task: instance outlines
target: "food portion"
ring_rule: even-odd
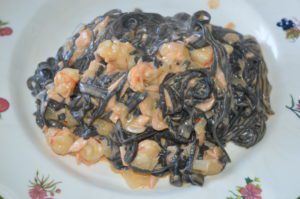
[[[179,13],[170,18],[153,13],[145,13],[140,10],[124,13],[119,10],[112,10],[101,16],[97,17],[90,23],[85,25],[59,49],[55,58],[51,57],[39,64],[33,76],[28,79],[27,84],[36,100],[37,110],[35,114],[37,124],[43,131],[52,150],[59,155],[74,155],[79,162],[89,165],[98,163],[102,159],[108,159],[114,170],[120,172],[132,188],[143,187],[154,187],[159,177],[168,176],[172,185],[181,186],[186,183],[202,186],[205,176],[215,175],[222,171],[230,159],[225,149],[226,143],[231,141],[246,148],[253,146],[262,139],[265,133],[267,119],[272,113],[269,96],[271,88],[267,78],[267,69],[258,43],[253,37],[242,35],[235,31],[210,24],[210,15],[204,11],[199,11],[193,14]]]

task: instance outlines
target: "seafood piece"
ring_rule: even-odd
[[[161,46],[159,50],[159,53],[163,61],[169,64],[172,64],[177,62],[181,63],[187,60],[190,60],[190,55],[188,50],[184,44],[185,43],[177,42],[169,42],[171,43],[166,43]]]
[[[83,162],[85,164],[89,165],[94,164],[100,160],[100,159],[103,155],[103,151],[102,146],[98,141],[93,138],[89,138],[87,142],[83,148],[79,151],[77,157],[79,161],[79,162]]]
[[[101,42],[98,47],[95,53],[102,58],[109,64],[110,64],[109,68],[107,68],[107,73],[110,74],[120,71],[125,71],[129,69],[134,63],[134,57],[130,54],[134,49],[134,48],[130,43],[126,42],[124,43],[116,40],[112,41],[110,40],[106,40],[102,42]]]
[[[59,155],[65,155],[69,153],[69,150],[72,145],[73,145],[74,141],[75,141],[74,136],[70,130],[66,128],[60,129],[49,128],[47,134],[45,135],[49,138],[48,139],[49,144],[54,152]]]
[[[147,116],[152,117],[155,110],[156,104],[156,100],[150,95],[148,96],[140,103],[139,104],[139,108],[142,114]]]
[[[196,133],[196,138],[197,138],[200,145],[203,145],[205,141],[205,135],[206,131],[205,129],[207,122],[204,118],[200,118],[199,121],[198,120],[194,127],[194,129]]]
[[[131,165],[140,169],[149,170],[153,170],[156,165],[157,165],[158,161],[158,155],[161,150],[160,146],[154,141],[152,140],[142,140],[138,145],[138,150],[136,155],[134,159],[131,163]]]
[[[115,130],[114,124],[109,121],[107,121],[99,118],[97,119],[93,122],[93,126],[97,129],[97,131],[99,134],[100,135],[108,137],[112,132],[113,134],[114,128]]]
[[[108,118],[114,123],[115,123],[119,120],[121,120],[122,124],[126,124],[127,120],[128,110],[127,106],[121,103],[116,103],[116,104],[112,109],[112,113],[110,117]]]
[[[191,57],[192,61],[193,61],[201,68],[209,68],[213,61],[213,48],[210,46],[206,46],[208,47],[199,48],[201,49],[196,49],[191,51]]]
[[[85,147],[88,142],[88,140],[82,138],[78,138],[72,145],[69,149],[69,151],[67,152],[71,153],[80,151],[83,147]]]
[[[168,128],[168,125],[166,124],[162,115],[162,113],[160,109],[156,109],[153,111],[152,120],[152,125],[153,129],[158,130],[156,131],[160,131]]]
[[[94,33],[100,35],[98,34],[104,33],[102,32],[106,29],[105,28],[108,24],[110,20],[110,17],[108,16],[106,16],[101,22],[96,25],[93,31]]]
[[[76,39],[75,44],[78,49],[83,49],[87,48],[90,44],[92,37],[92,31],[88,29],[85,29],[81,31],[79,37]]]
[[[129,187],[133,189],[142,188],[150,188],[150,189],[154,188],[157,182],[158,182],[158,178],[149,174],[142,174],[131,171],[133,170],[128,170],[126,171],[122,171],[121,174],[124,178]]]
[[[214,175],[222,171],[225,165],[220,162],[220,158],[224,155],[223,154],[222,150],[218,147],[214,147],[204,152],[203,160],[194,160],[193,166],[193,170],[197,171],[195,172],[199,172],[203,175]]]
[[[70,68],[64,68],[64,69],[60,71],[55,75],[54,80],[54,92],[65,98],[70,97],[70,96],[73,92],[80,78],[79,75],[79,70]]]
[[[128,132],[135,133],[143,133],[146,129],[146,127],[150,120],[150,117],[142,115],[139,116],[134,118],[128,121],[127,122],[125,126],[125,128]]]
[[[129,85],[132,90],[136,92],[143,92],[145,88],[145,84],[147,81],[151,81],[154,77],[156,77],[157,70],[155,68],[151,63],[143,62],[139,62],[138,64],[131,68],[130,72],[129,70],[128,79]]]
[[[85,82],[89,79],[93,79],[91,78],[95,77],[96,73],[99,69],[100,67],[100,63],[95,60],[94,60],[92,61],[91,61],[88,68],[83,74],[81,78],[82,83],[83,82]]]

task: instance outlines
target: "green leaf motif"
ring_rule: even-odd
[[[246,184],[249,184],[253,182],[253,180],[251,178],[247,177],[246,179],[245,177]]]
[[[300,199],[300,196],[299,196],[295,199]],[[1,199],[1,198],[0,197],[0,199]]]
[[[57,185],[61,183],[62,182],[56,182],[55,180],[51,180],[50,177],[51,176],[44,177],[46,176],[41,176],[39,172],[37,171],[35,176],[34,181],[29,181],[30,185],[31,189],[32,188],[38,185],[40,187],[47,193],[54,197],[55,193],[60,193],[61,191],[58,187],[57,189]]]
[[[294,99],[292,95],[290,95],[291,99],[291,107],[293,108],[295,105]]]
[[[300,117],[300,110],[296,107],[295,102],[295,101],[292,95],[291,96],[291,105],[289,106],[286,105],[286,108],[293,112],[299,119]]]
[[[248,196],[244,196],[241,192],[242,189],[246,189],[245,186],[236,186],[236,191],[234,192],[230,190],[229,189],[230,195],[230,196],[225,199],[244,199],[249,198]],[[258,188],[262,190],[262,188],[260,186],[260,179],[256,177],[252,178],[248,177],[245,178],[246,183],[246,187],[249,183],[250,184],[257,187]],[[258,193],[257,196],[261,197],[260,193],[259,195]],[[299,198],[296,199],[300,199],[300,195]]]
[[[255,182],[260,182],[260,179],[256,177],[254,179]]]
[[[4,199],[4,197],[0,195],[0,199]]]
[[[0,20],[0,28],[1,26],[4,26],[8,24],[8,22],[4,22],[4,21]],[[0,198],[0,199],[2,199],[2,198]],[[1,196],[1,197],[3,197]]]
[[[229,191],[231,196],[230,196],[225,199],[244,199],[249,198],[248,196],[244,196],[241,192],[242,189],[246,189],[245,188],[244,186],[236,186],[236,191],[234,192],[230,190]],[[249,177],[246,177],[244,180],[246,181],[246,185],[250,184],[255,186],[260,189],[261,189],[260,185],[259,182],[260,184],[260,179],[256,177],[253,178],[253,179]],[[262,197],[260,196],[262,195],[258,194],[256,195]],[[296,199],[300,199],[300,197],[298,198]]]

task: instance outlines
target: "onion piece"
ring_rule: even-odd
[[[213,160],[194,160],[193,165],[193,170],[202,174],[203,175],[215,175],[222,171],[222,170],[224,167],[223,163],[222,165],[218,160],[215,159],[211,159]]]
[[[127,171],[122,171],[122,175],[126,182],[129,187],[133,189],[144,188],[150,188],[150,189],[154,188],[158,181],[158,178],[154,176],[147,174],[140,174],[135,172],[131,170],[125,170]]]

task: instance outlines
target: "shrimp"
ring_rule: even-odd
[[[47,133],[46,136],[48,137],[48,141],[51,148],[56,154],[61,155],[65,155],[69,153],[69,150],[72,145],[73,145],[74,141],[74,136],[69,129],[64,127],[63,129],[51,128],[49,128]]]
[[[112,111],[114,107],[115,107],[117,103],[116,98],[116,96],[114,96],[110,98],[108,102],[106,108],[105,106],[105,111],[108,112]]]
[[[194,63],[196,63],[197,66],[201,68],[209,68],[213,61],[213,48],[210,46],[206,46],[208,47],[205,47],[197,49],[191,51],[191,58]]]
[[[113,107],[112,111],[113,111],[109,119],[114,123],[116,123],[120,118],[120,120],[122,124],[122,125],[126,124],[126,118],[128,114],[128,110],[127,106],[121,103],[115,103],[117,104]]]
[[[230,22],[226,24],[225,23],[224,28],[234,30],[236,28],[236,24],[232,22]]]
[[[190,60],[190,55],[188,50],[185,46],[184,43],[176,42],[171,42],[162,45],[159,50],[159,54],[162,58],[162,60],[168,64],[172,64],[177,62],[181,63],[187,60]]]
[[[207,121],[203,118],[202,118],[195,124],[194,128],[196,133],[197,140],[198,140],[200,145],[204,144],[205,140],[205,132],[206,134],[205,128]]]
[[[108,16],[106,16],[101,22],[97,24],[93,31],[95,32],[93,33],[99,34],[105,30],[105,28],[108,24],[110,20],[110,17]]]
[[[141,188],[150,188],[150,189],[154,188],[158,181],[158,177],[148,174],[143,174],[137,173],[131,170],[123,170],[121,173],[126,182],[130,188],[134,189]]]
[[[158,101],[160,97],[159,92],[159,86],[157,83],[156,85],[154,84],[152,85],[147,86],[146,85],[145,90],[148,94],[150,96],[155,100],[156,103],[157,99]]]
[[[87,143],[88,141],[82,138],[78,138],[72,145],[69,149],[69,151],[67,152],[71,153],[80,151]]]
[[[239,41],[240,39],[239,35],[235,33],[228,33],[222,38],[231,45],[232,44]]]
[[[138,150],[136,156],[132,162],[131,165],[141,169],[149,170],[153,170],[157,164],[158,162],[158,156],[161,150],[160,146],[155,141],[151,140],[142,140],[138,145]]]
[[[79,36],[75,41],[76,50],[74,52],[70,60],[69,61],[69,65],[73,65],[79,57],[81,57],[86,49],[90,45],[92,38],[93,34],[91,30],[89,29],[84,29],[80,31]],[[69,41],[67,44],[67,49],[68,47],[69,51],[72,45]]]
[[[227,83],[225,77],[225,76],[221,69],[217,68],[215,78],[216,85],[221,89],[225,89],[227,87]]]
[[[77,157],[79,161],[79,162],[83,162],[85,164],[89,165],[94,164],[100,160],[103,155],[103,151],[102,146],[98,141],[93,138],[89,138],[86,145],[79,151]]]
[[[85,50],[83,49],[76,49],[73,54],[68,63],[68,65],[73,65],[76,61],[77,59],[81,57],[84,53]]]
[[[102,119],[100,119],[99,118],[94,121],[93,125],[97,130],[98,134],[104,136],[108,136],[114,131],[114,127],[113,123],[110,122]]]
[[[65,98],[68,98],[73,92],[80,78],[79,73],[79,69],[65,68],[64,69],[58,72],[57,73],[54,78],[54,91],[58,94]]]
[[[81,49],[77,48],[73,53],[71,58],[70,59],[68,63],[68,65],[73,65],[80,56],[83,55],[84,51],[84,49]],[[73,42],[71,39],[67,41],[64,46],[64,52],[71,51],[73,47]]]
[[[101,42],[98,47],[95,53],[96,56],[101,56],[99,57],[103,58],[106,63],[110,64],[109,72],[112,73],[112,72],[125,71],[129,69],[134,63],[134,57],[130,54],[134,49],[134,48],[130,43],[126,42],[122,42],[115,40],[116,41],[106,40],[102,42]]]
[[[81,78],[82,83],[83,82],[85,82],[89,79],[95,77],[96,73],[100,67],[100,63],[98,61],[94,60],[92,61],[91,61],[88,68],[83,74]]]
[[[232,54],[232,53],[234,49],[232,46],[227,44],[223,44],[224,47],[228,55]]]
[[[133,67],[130,71],[128,75],[128,81],[131,89],[136,92],[143,92],[144,90],[144,82],[141,74],[140,73],[139,68],[135,66],[136,67]]]
[[[64,99],[63,97],[58,94],[55,90],[54,85],[52,86],[54,87],[52,87],[47,90],[47,94],[48,98],[52,99],[58,102],[62,102]]]
[[[145,91],[155,93],[159,93],[159,85],[158,85],[152,84],[154,85],[150,85],[145,87]]]
[[[79,37],[75,40],[75,44],[78,50],[79,49],[86,49],[90,44],[92,38],[92,34],[93,34],[91,30],[87,29],[81,31]]]
[[[160,109],[155,109],[153,113],[152,120],[152,128],[158,131],[160,131],[168,128],[168,126],[165,122],[162,116],[162,113]]]
[[[128,75],[128,79],[129,85],[131,89],[137,92],[143,92],[145,88],[145,83],[148,81],[152,80],[156,75],[157,71],[153,64],[146,62],[139,62],[138,64],[131,68],[131,69]]]
[[[113,74],[113,73],[121,71],[118,67],[114,62],[108,62],[106,68],[105,73],[109,75]]]
[[[156,102],[153,97],[149,95],[150,96],[148,96],[138,105],[140,110],[142,114],[147,116],[152,117],[156,104]]]
[[[182,65],[170,64],[172,65],[168,64],[164,64],[163,66],[159,68],[157,73],[157,77],[158,78],[154,79],[153,84],[157,84],[160,85],[168,74],[171,73],[177,73],[185,71],[185,67],[181,66]]]
[[[132,119],[133,120],[128,121],[125,127],[126,130],[133,133],[141,133],[145,131],[146,130],[146,126],[149,122],[151,119],[150,117],[143,115],[139,115],[139,116]]]

